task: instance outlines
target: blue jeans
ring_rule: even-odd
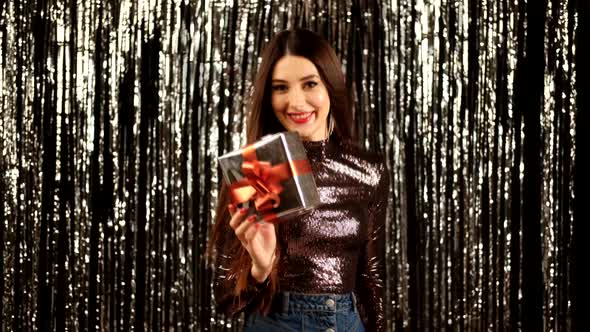
[[[244,332],[286,331],[317,331],[340,332],[346,331],[357,332],[364,332],[365,330],[357,309],[355,296],[351,293],[343,294],[307,294],[283,292],[275,295],[272,308],[268,315],[252,314],[247,315],[244,327]]]

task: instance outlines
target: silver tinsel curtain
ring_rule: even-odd
[[[392,178],[387,235],[387,315],[390,330],[523,331],[582,330],[587,321],[580,307],[589,276],[580,272],[587,253],[589,187],[587,153],[589,126],[589,3],[584,0],[441,0],[327,1],[99,0],[0,0],[0,248],[1,330],[79,331],[208,330],[239,329],[240,320],[229,321],[212,307],[211,279],[216,270],[203,258],[220,179],[215,157],[244,144],[246,107],[261,49],[273,34],[287,27],[307,27],[323,35],[336,49],[355,99],[355,121],[364,146],[385,153]]]

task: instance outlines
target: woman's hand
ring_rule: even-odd
[[[244,208],[237,210],[233,204],[229,204],[229,211],[232,216],[230,221],[230,225],[243,246],[248,252],[252,260],[251,274],[254,279],[261,283],[265,280],[271,272],[275,258],[276,240],[275,228],[274,224],[265,222],[261,223],[256,222],[256,215],[251,215],[246,218],[248,210]]]

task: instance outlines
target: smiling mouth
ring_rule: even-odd
[[[314,118],[315,112],[303,112],[301,113],[288,113],[287,115],[290,120],[298,124],[302,124],[308,122]]]

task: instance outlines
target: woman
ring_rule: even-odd
[[[217,271],[214,284],[217,307],[230,315],[246,311],[245,331],[365,331],[381,331],[385,329],[383,298],[384,223],[390,178],[381,158],[358,147],[354,142],[350,101],[340,63],[331,47],[315,33],[306,30],[296,29],[279,33],[265,48],[255,84],[248,123],[247,142],[251,144],[267,134],[285,131],[297,131],[303,140],[318,189],[322,205],[306,215],[277,224],[258,222],[244,210],[229,203],[225,184],[220,193],[217,215],[210,246],[215,246]]]

